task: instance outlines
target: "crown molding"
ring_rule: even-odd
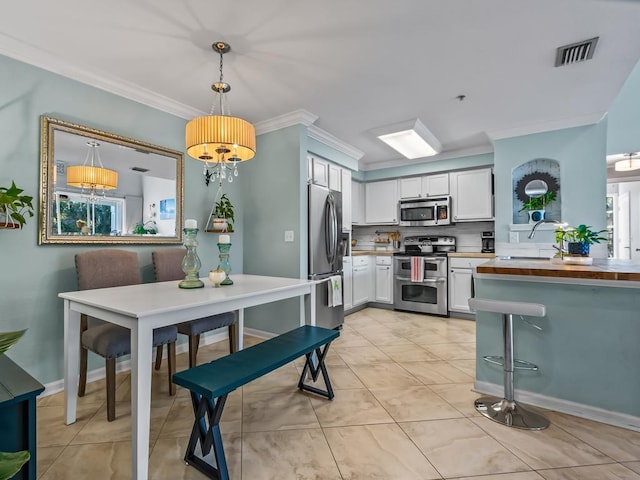
[[[256,134],[259,135],[296,125],[302,125],[309,128],[319,117],[303,109],[299,109],[285,114],[255,123]]]
[[[79,68],[51,54],[0,33],[0,54],[71,79],[148,106],[184,119],[190,119],[197,116],[207,115],[205,113],[135,84],[110,75],[104,72],[97,73]]]
[[[483,145],[480,146],[441,152],[440,154],[434,156],[415,159],[414,160],[403,158],[405,157],[390,160],[386,160],[379,162],[363,164],[359,165],[359,171],[370,171],[388,168],[411,166],[424,163],[429,163],[443,160],[493,153],[494,153],[493,145]]]
[[[580,116],[546,122],[538,124],[516,127],[508,129],[489,131],[485,132],[492,141],[497,140],[528,135],[551,131],[577,127],[599,123],[603,119],[607,112],[597,112]]]
[[[314,125],[310,125],[308,128],[308,135],[312,138],[347,155],[357,160],[361,159],[365,153],[358,149],[344,142],[328,132]]]

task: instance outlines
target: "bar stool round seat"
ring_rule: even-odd
[[[541,430],[547,428],[550,424],[547,418],[516,403],[514,396],[514,370],[522,369],[529,370],[537,370],[538,368],[535,364],[514,358],[514,346],[513,315],[536,317],[544,317],[546,313],[546,306],[541,304],[483,299],[471,298],[468,303],[472,311],[479,311],[503,314],[503,337],[504,357],[485,356],[484,360],[490,363],[503,366],[504,380],[504,398],[492,396],[485,396],[477,399],[474,403],[476,410],[485,417],[507,426],[528,430]]]

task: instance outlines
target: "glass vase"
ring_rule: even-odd
[[[184,289],[203,288],[204,284],[199,278],[199,271],[201,266],[201,262],[196,251],[198,244],[196,237],[198,232],[198,228],[184,228],[184,237],[185,235],[184,245],[186,249],[185,255],[182,261],[181,267],[185,275],[185,279],[179,283],[179,287]]]
[[[231,243],[218,243],[219,255],[220,262],[217,269],[225,271],[226,277],[219,285],[232,285],[233,281],[229,277],[231,270],[229,259],[229,252],[231,247]]]

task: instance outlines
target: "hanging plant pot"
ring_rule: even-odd
[[[0,212],[0,228],[9,229],[18,229],[20,228],[20,224],[13,221],[13,219],[9,216],[4,213]]]
[[[545,219],[546,211],[544,210],[530,210],[528,211],[529,217],[529,224],[533,224]]]
[[[588,243],[582,242],[568,242],[568,252],[570,255],[574,255],[587,257],[589,256],[590,246]]]
[[[214,230],[219,231],[224,231],[227,229],[228,225],[226,219],[214,218],[212,221],[212,225]]]

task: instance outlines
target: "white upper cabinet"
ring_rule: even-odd
[[[309,180],[313,183],[322,186],[329,187],[329,163],[326,161],[314,156],[308,156],[310,176]]]
[[[449,195],[450,190],[449,183],[449,173],[438,174],[425,176],[422,177],[422,192],[423,196],[430,197]]]
[[[358,225],[362,225],[365,223],[364,212],[364,208],[365,204],[364,199],[364,185],[359,182],[352,181],[351,185],[352,189],[351,194],[351,198],[352,224]]]
[[[352,191],[351,172],[346,169],[341,169],[342,200],[342,229],[344,232],[351,231],[352,227]]]
[[[342,169],[334,164],[329,164],[329,189],[336,191],[342,191],[341,184],[342,186],[342,175],[341,177]]]
[[[387,180],[385,181],[370,182],[365,184],[365,224],[398,224],[398,180]]]
[[[403,178],[399,180],[400,194],[400,198],[404,199],[409,198],[417,198],[422,196],[422,177],[412,177],[408,178]]]
[[[450,194],[452,198],[453,222],[493,220],[493,204],[492,171],[490,168],[472,170],[455,172],[449,172],[450,188]]]
[[[415,177],[405,178],[399,179],[400,198],[404,199],[411,198],[438,197],[437,196],[449,195],[449,174],[446,173]]]

